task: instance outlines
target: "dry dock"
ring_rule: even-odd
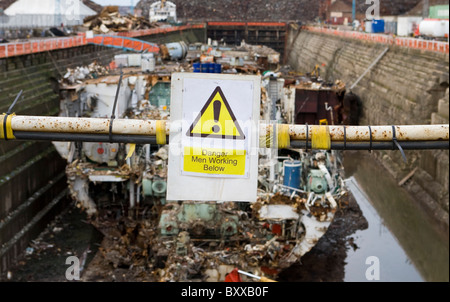
[[[409,150],[398,149],[391,138],[392,150],[372,151],[346,151],[346,133],[338,133],[344,138],[340,141],[345,171],[345,182],[351,193],[345,203],[341,204],[327,232],[302,259],[276,277],[277,281],[310,282],[360,282],[371,281],[368,270],[375,261],[379,261],[380,274],[379,281],[396,282],[448,281],[449,229],[449,149]],[[293,79],[301,75],[319,73],[323,80],[333,83],[338,79],[362,99],[362,113],[358,124],[375,127],[381,125],[449,125],[449,55],[448,42],[436,41],[422,42],[405,38],[356,32],[315,25],[302,26],[300,22],[239,20],[231,15],[229,20],[212,20],[125,32],[122,36],[160,45],[182,41],[189,45],[209,43],[207,38],[218,43],[238,44],[244,41],[273,48],[280,53],[276,72],[288,70]],[[97,258],[102,251],[103,234],[88,223],[89,217],[75,205],[70,196],[65,171],[67,165],[50,142],[27,140],[0,140],[0,281],[66,281],[67,257],[75,256],[83,261],[81,281],[158,281],[157,277],[119,265],[106,266]],[[110,67],[115,55],[123,53],[123,49],[92,44],[84,33],[73,37],[32,39],[0,44],[0,112],[7,112],[19,91],[23,91],[14,108],[18,120],[23,116],[56,116],[60,110],[60,100],[66,96],[57,83],[69,68],[95,63]],[[296,135],[305,141],[308,148],[309,130],[301,128]],[[254,61],[257,66],[271,66],[266,57]],[[241,66],[238,71],[255,72],[254,65]],[[176,62],[174,69],[184,69],[187,65]],[[184,3],[183,12],[187,15],[190,6]],[[370,147],[373,138],[370,131]]]

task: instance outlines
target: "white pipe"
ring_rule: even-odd
[[[270,163],[269,168],[269,183],[272,184],[275,180],[275,165],[278,163],[274,163],[274,154],[272,150],[270,148],[268,153],[268,155]]]
[[[129,191],[130,203],[130,207],[132,210],[135,206],[135,189],[133,180],[130,180],[129,183]]]
[[[442,125],[413,125],[395,126],[395,133],[398,141],[429,141],[436,140],[449,141],[449,124],[444,124]],[[370,141],[370,131],[372,134],[372,141],[392,141],[393,137],[393,131],[392,126],[371,126],[369,132],[369,126],[345,126],[345,136],[348,141]],[[308,137],[311,141],[312,131],[312,126],[300,125],[289,125],[289,132],[291,140],[306,140],[306,132],[308,127]],[[330,137],[332,141],[344,141],[344,126],[329,126]]]
[[[150,144],[148,144],[145,146],[145,150],[146,154],[145,155],[146,168],[147,170],[150,164]]]
[[[44,117],[46,116],[13,116],[11,120],[11,127],[13,131],[48,132],[71,133],[98,134],[105,134],[109,133],[109,129],[110,119],[96,118]],[[449,141],[449,124],[441,125],[413,125],[395,126],[396,137],[398,141],[431,141],[436,140]],[[345,136],[347,141],[370,141],[370,133],[371,131],[373,141],[392,141],[393,137],[393,131],[392,126],[372,126],[369,132],[369,126],[345,126]],[[115,119],[113,123],[112,132],[114,134],[143,135],[152,136],[156,135],[156,120],[120,119]],[[306,133],[308,128],[308,137],[311,141],[312,131],[312,125],[289,125],[289,135],[292,140],[306,140]],[[332,141],[344,141],[344,126],[329,126],[330,137]],[[264,133],[274,125],[260,124],[260,132]],[[170,122],[166,122],[166,133],[170,132]]]
[[[262,277],[249,273],[244,271],[238,270],[238,273],[254,278],[260,280],[261,278]]]
[[[331,206],[333,209],[337,208],[337,204],[335,200],[331,194],[330,192],[327,192],[325,195],[328,200],[329,201]]]
[[[136,199],[136,203],[139,207],[140,204],[141,190],[141,185],[137,185]]]
[[[105,134],[109,133],[110,119],[98,118],[85,118],[63,117],[29,116],[14,116],[11,121],[11,126],[14,131],[47,132],[74,133],[97,134]],[[156,120],[114,119],[113,123],[112,132],[114,134],[148,135],[156,135]],[[166,132],[169,133],[169,125],[166,123]]]

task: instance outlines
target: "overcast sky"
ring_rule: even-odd
[[[140,0],[92,0],[92,1],[104,6],[107,5],[115,5],[126,6],[131,5],[135,6],[139,1]]]

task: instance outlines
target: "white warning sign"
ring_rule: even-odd
[[[182,141],[183,147],[183,161],[182,174],[207,177],[236,178],[249,178],[248,162],[252,123],[252,109],[253,83],[243,81],[234,83],[225,81],[221,82],[190,79],[186,79],[183,100],[183,116],[185,120],[184,127],[185,136]],[[211,86],[204,84],[211,82]]]
[[[257,139],[260,105],[260,76],[246,76],[207,74],[193,74],[181,73],[172,75],[172,84],[171,124],[178,119],[179,125],[175,131],[171,131],[170,142],[168,193],[168,200],[187,200],[250,201],[256,200],[257,182],[258,148]],[[190,197],[181,196],[180,190],[171,185],[183,179],[185,184],[198,184],[198,192],[191,187],[186,189],[185,193]],[[244,195],[242,189],[249,193]],[[179,154],[176,158],[173,151]],[[174,183],[172,176],[176,175]],[[175,141],[178,146],[173,145]]]

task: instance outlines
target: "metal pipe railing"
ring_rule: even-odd
[[[11,127],[14,132],[18,131],[31,132],[47,132],[97,134],[109,134],[110,119],[102,118],[49,117],[45,116],[13,116],[11,120]],[[392,126],[359,126],[322,126],[329,127],[331,141],[366,141],[392,141],[394,133]],[[449,140],[449,124],[442,124],[440,125],[412,125],[394,126],[397,140],[404,141]],[[156,120],[122,119],[115,119],[112,129],[112,134],[133,135],[143,135],[152,136],[156,135]],[[312,126],[304,125],[289,125],[289,133],[291,140],[305,140],[312,135]],[[270,128],[274,125],[268,124],[261,124],[259,129]],[[166,122],[166,132],[169,133],[170,129],[170,121]]]
[[[65,117],[30,116],[14,116],[11,121],[11,126],[13,131],[37,132],[72,133],[97,134],[109,134],[110,118],[87,118]],[[156,135],[156,120],[119,119],[115,119],[113,124],[112,131],[113,134],[145,135]],[[166,129],[167,133],[169,130],[169,126],[167,123]]]
[[[89,118],[0,115],[0,121],[1,125],[0,138],[28,140],[77,141],[135,143],[141,144],[154,143],[157,132],[157,120],[121,119],[115,119],[110,130],[110,119],[104,118]],[[323,126],[301,125],[286,125],[291,147],[311,149],[313,136],[313,127],[327,127],[327,131],[331,144],[331,149],[340,150],[376,150],[395,149],[397,144],[403,149],[448,149],[449,133],[449,124],[441,125],[414,125],[392,126]],[[266,124],[262,123],[258,126],[263,140],[268,135],[273,137],[277,128],[274,124]],[[168,136],[171,126],[170,121],[164,121],[162,136]]]
[[[112,135],[112,141],[108,134],[91,134],[69,133],[35,132],[17,132],[14,134],[17,140],[36,140],[59,141],[99,142],[103,142],[106,143],[111,141],[117,143],[153,144],[157,144],[156,136],[130,135],[120,135],[116,134]],[[331,142],[331,150],[387,150],[396,149],[392,142],[369,142],[347,142],[345,145],[344,142]],[[402,149],[407,150],[419,150],[442,149],[449,149],[449,141],[404,141],[399,143]],[[312,143],[304,141],[294,140],[290,142],[290,147],[300,149],[312,149]],[[169,137],[166,137],[166,141],[169,142]]]

